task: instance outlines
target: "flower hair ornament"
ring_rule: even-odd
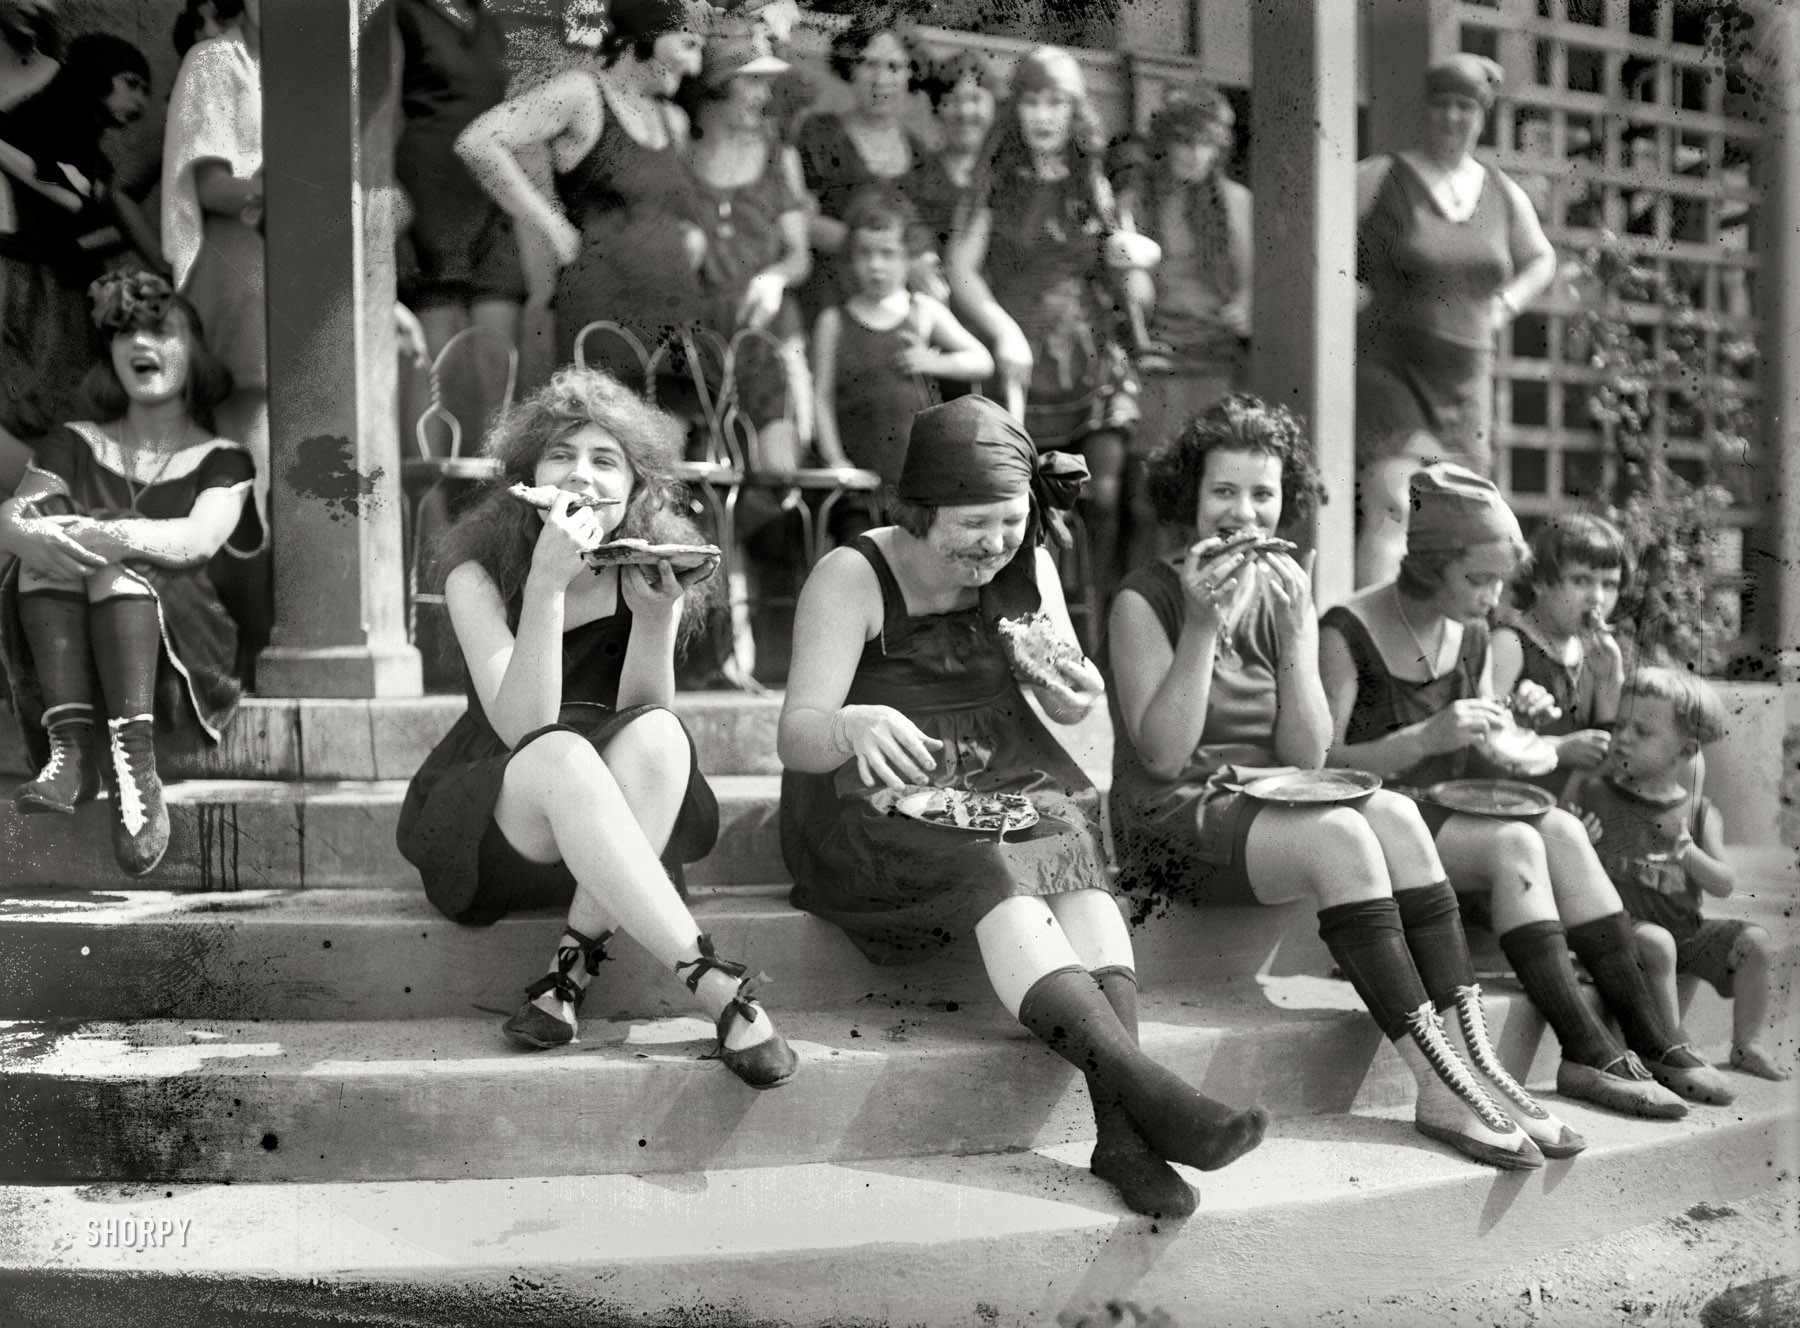
[[[113,335],[141,328],[159,328],[166,317],[175,293],[166,279],[153,271],[112,272],[93,282],[88,289],[88,296],[93,305],[93,320],[97,327]]]

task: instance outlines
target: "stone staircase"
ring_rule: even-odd
[[[434,913],[392,843],[404,779],[454,718],[461,702],[250,702],[220,751],[169,759],[175,845],[160,871],[126,889],[111,862],[103,806],[67,818],[0,816],[0,1323],[78,1324],[127,1291],[140,1323],[1047,1324],[1064,1311],[1123,1297],[1164,1307],[1179,1324],[1276,1322],[1430,1283],[1449,1283],[1681,1209],[1795,1181],[1795,1092],[1735,1076],[1740,1102],[1668,1126],[1557,1104],[1593,1144],[1584,1156],[1524,1177],[1474,1167],[1410,1128],[1411,1081],[1324,956],[1307,909],[1214,909],[1159,919],[1134,937],[1146,990],[1142,1038],[1153,1054],[1220,1099],[1264,1104],[1278,1118],[1264,1147],[1224,1172],[1198,1177],[1200,1212],[1173,1226],[1130,1215],[1084,1170],[1092,1126],[1081,1080],[1004,1016],[970,952],[899,970],[869,966],[837,932],[789,908],[775,833],[774,700],[697,693],[679,701],[723,806],[721,843],[689,876],[695,914],[725,952],[775,975],[767,1000],[803,1061],[792,1087],[757,1095],[702,1057],[712,1039],[673,981],[624,940],[589,994],[580,1043],[555,1053],[516,1053],[497,1031],[554,943],[561,919],[543,912],[464,929]],[[1732,904],[1781,938],[1782,1049],[1793,1055],[1799,941],[1792,852],[1734,850],[1747,884]],[[1503,1056],[1536,1084],[1554,1077],[1554,1044],[1509,979],[1485,978]],[[1704,991],[1688,1023],[1710,1052],[1723,1052],[1729,1012]],[[1097,774],[1106,766],[1104,723],[1072,731],[1070,748]],[[0,730],[0,769],[23,769],[15,735]]]

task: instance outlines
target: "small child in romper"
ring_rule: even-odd
[[[1570,514],[1549,519],[1532,535],[1529,560],[1512,592],[1512,603],[1501,609],[1491,641],[1495,695],[1510,696],[1520,680],[1530,679],[1548,691],[1561,712],[1530,723],[1556,747],[1559,765],[1549,773],[1530,780],[1554,793],[1563,789],[1573,772],[1598,768],[1607,756],[1613,723],[1617,716],[1624,672],[1622,654],[1608,623],[1631,572],[1630,552],[1619,528],[1594,515]]]
[[[1639,955],[1672,1023],[1678,1021],[1677,982],[1707,981],[1725,998],[1734,1000],[1731,1068],[1773,1080],[1786,1080],[1790,1073],[1774,1063],[1760,1043],[1769,1010],[1771,942],[1765,929],[1741,920],[1702,917],[1702,895],[1729,896],[1736,886],[1735,872],[1723,859],[1721,814],[1707,798],[1691,794],[1679,778],[1701,745],[1723,737],[1728,719],[1718,695],[1701,680],[1668,668],[1641,668],[1623,688],[1620,717],[1604,767],[1574,778],[1566,800],[1586,820],[1600,858],[1634,920]]]
[[[898,482],[914,413],[938,402],[935,378],[977,382],[995,371],[990,352],[939,300],[907,289],[909,262],[922,232],[915,209],[907,198],[892,187],[868,186],[854,195],[845,213],[852,289],[841,305],[823,310],[816,323],[813,350],[819,452],[829,466],[857,466],[879,472],[888,487]]]

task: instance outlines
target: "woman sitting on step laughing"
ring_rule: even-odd
[[[436,907],[458,922],[487,925],[514,907],[569,904],[568,922],[546,974],[526,988],[526,1002],[503,1028],[520,1045],[546,1049],[575,1040],[577,1008],[615,927],[623,930],[684,982],[718,1027],[718,1058],[751,1088],[773,1088],[792,1078],[798,1059],[752,995],[760,977],[744,978],[745,966],[717,957],[671,880],[670,867],[700,859],[717,839],[718,811],[682,723],[672,714],[675,648],[703,620],[703,581],[717,560],[676,556],[645,564],[590,563],[584,555],[615,538],[637,537],[655,544],[700,545],[671,476],[683,440],[678,424],[602,372],[569,368],[500,420],[486,446],[504,472],[488,493],[446,532],[438,552],[446,603],[466,671],[469,708],[415,775],[402,810],[398,839]],[[544,511],[514,495],[522,483],[551,503]]]
[[[891,524],[823,557],[803,589],[797,610],[793,664],[779,730],[782,849],[794,879],[793,904],[837,925],[875,964],[913,963],[972,935],[995,992],[1012,1015],[1086,1076],[1098,1131],[1091,1166],[1136,1212],[1178,1218],[1194,1211],[1194,1194],[1169,1161],[1215,1170],[1260,1144],[1268,1117],[1214,1101],[1144,1054],[1137,1044],[1137,986],[1131,942],[1101,862],[1098,794],[1029,707],[1021,688],[1029,684],[1053,720],[1072,725],[1089,712],[1103,691],[1099,675],[1076,647],[1055,568],[1043,544],[1075,497],[1086,466],[1073,456],[1041,458],[1019,424],[994,401],[967,395],[915,415]],[[1003,642],[1023,619],[1046,648],[1010,654]]]

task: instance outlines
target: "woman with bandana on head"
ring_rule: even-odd
[[[240,696],[233,668],[238,628],[215,594],[209,566],[221,552],[242,555],[260,546],[262,533],[248,502],[254,463],[241,444],[214,435],[214,411],[230,390],[230,373],[209,350],[197,312],[158,275],[115,274],[94,284],[94,321],[109,339],[109,358],[92,369],[84,386],[89,419],[68,424],[42,440],[16,497],[0,508],[0,549],[16,557],[0,586],[0,658],[31,750],[41,770],[14,795],[20,811],[70,814],[100,793],[102,766],[112,789],[113,848],[122,870],[135,877],[154,869],[168,846],[169,824],[156,767],[154,732],[176,732],[216,743]]]
[[[1097,792],[1029,707],[1002,644],[1002,622],[1042,612],[1067,651],[1033,689],[1056,722],[1077,723],[1101,697],[1100,676],[1075,647],[1063,595],[1044,541],[1057,534],[1085,471],[1075,457],[1040,458],[1017,422],[995,403],[972,395],[922,411],[915,419],[890,524],[823,558],[802,590],[778,745],[784,765],[780,833],[797,906],[838,925],[875,964],[914,963],[973,935],[994,990],[1009,1012],[1086,1075],[1099,1134],[1091,1165],[1135,1211],[1181,1217],[1194,1209],[1194,1194],[1167,1162],[1219,1168],[1260,1143],[1267,1115],[1214,1102],[1144,1055],[1137,1045],[1137,988],[1130,940],[1102,866]],[[1038,816],[1034,826],[1001,834],[975,834],[890,814],[902,789],[1024,797]]]
[[[13,208],[12,228],[0,236],[0,492],[10,492],[22,478],[32,444],[72,416],[84,376],[104,350],[89,322],[88,286],[133,247],[122,207],[129,203],[112,189],[112,168],[99,143],[104,132],[140,119],[149,93],[149,69],[141,51],[110,34],[87,34],[72,41],[63,65],[41,90],[0,115],[0,170],[8,178]]]
[[[1370,770],[1391,786],[1424,788],[1471,773],[1470,759],[1491,733],[1508,726],[1507,702],[1527,721],[1556,709],[1545,689],[1525,679],[1508,699],[1494,697],[1488,619],[1527,550],[1515,517],[1494,484],[1456,465],[1438,464],[1416,471],[1409,483],[1411,519],[1399,578],[1363,591],[1322,615],[1318,658],[1332,725],[1327,764]],[[1458,892],[1487,895],[1493,930],[1517,977],[1562,1044],[1557,1090],[1612,1109],[1650,1117],[1675,1118],[1686,1113],[1682,1098],[1715,1104],[1731,1100],[1724,1078],[1691,1049],[1679,1027],[1667,1023],[1637,958],[1629,918],[1580,821],[1559,806],[1529,819],[1500,819],[1457,812],[1431,802],[1420,808],[1450,882]],[[1606,1011],[1619,1022],[1623,1044],[1595,1014],[1579,991],[1569,951],[1587,965]]]
[[[1356,422],[1359,518],[1357,584],[1366,585],[1392,578],[1406,549],[1406,480],[1413,471],[1432,461],[1452,461],[1486,476],[1491,466],[1493,339],[1555,276],[1556,259],[1529,199],[1517,183],[1472,155],[1504,74],[1492,59],[1461,53],[1433,65],[1426,73],[1426,133],[1420,146],[1361,162],[1358,171],[1358,279],[1363,301],[1358,331]]]
[[[546,235],[561,268],[553,297],[557,362],[573,360],[576,336],[593,319],[618,321],[650,345],[696,316],[700,297],[699,271],[706,249],[704,233],[689,219],[695,210],[687,117],[671,100],[683,78],[699,75],[704,41],[681,0],[613,0],[607,8],[570,3],[564,13],[564,43],[593,53],[587,61],[480,114],[458,137],[455,148],[475,178],[507,213]],[[587,352],[588,363],[601,363],[629,378],[640,371],[613,338],[594,337]],[[526,173],[519,154],[535,148],[548,149],[555,178],[555,198],[537,189]]]

